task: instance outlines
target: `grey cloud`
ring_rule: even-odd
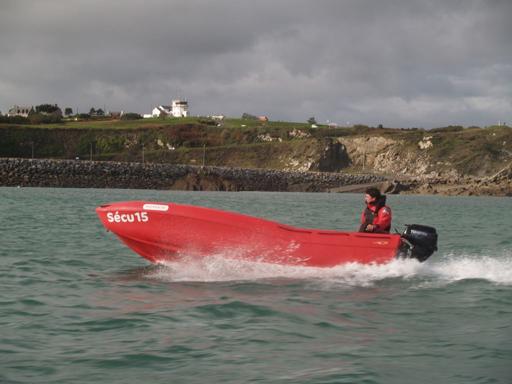
[[[0,110],[5,111],[11,104],[53,102],[83,109],[106,104],[112,108],[148,112],[153,104],[168,102],[173,96],[187,97],[195,114],[222,113],[236,116],[249,112],[269,115],[273,119],[302,121],[313,115],[319,120],[357,123],[431,127],[452,123],[485,125],[501,120],[512,120],[512,96],[510,91],[512,52],[512,24],[507,20],[512,13],[512,2],[503,0],[391,0],[386,2],[365,0],[287,0],[273,1],[229,0],[149,1],[121,0],[104,2],[99,0],[39,1],[34,0],[8,1],[2,0],[0,17]]]

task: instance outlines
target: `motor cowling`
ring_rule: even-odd
[[[416,224],[405,225],[407,226],[401,235],[402,239],[402,244],[398,256],[400,257],[415,258],[422,262],[429,258],[438,249],[437,246],[438,236],[435,228],[428,226]]]

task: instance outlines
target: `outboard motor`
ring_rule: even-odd
[[[408,258],[415,258],[421,262],[425,261],[427,259],[438,249],[437,244],[438,236],[435,228],[427,226],[415,224],[407,225],[404,231],[401,235],[402,239],[402,243],[397,257]]]

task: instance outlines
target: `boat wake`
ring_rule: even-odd
[[[435,277],[441,283],[449,283],[463,280],[474,279],[486,280],[493,283],[505,285],[512,285],[512,252],[505,252],[498,255],[460,255],[452,254],[446,255],[439,260],[431,263],[424,263],[421,274],[425,276]]]
[[[214,255],[200,259],[184,257],[181,261],[163,264],[146,274],[146,278],[169,282],[211,282],[244,281],[272,279],[286,279],[314,281],[319,284],[333,285],[369,287],[388,279],[399,279],[405,281],[414,281],[414,285],[422,288],[442,286],[469,279],[481,279],[495,284],[512,285],[512,255],[510,252],[492,256],[482,255],[461,255],[453,254],[441,255],[425,263],[421,263],[413,259],[395,260],[387,264],[373,264],[365,265],[357,263],[350,263],[330,268],[323,268],[292,266],[247,261],[225,257],[225,255]]]

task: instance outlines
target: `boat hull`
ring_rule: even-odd
[[[400,234],[377,234],[298,228],[263,219],[232,212],[195,206],[171,203],[156,203],[140,201],[130,201],[103,205],[95,209],[104,226],[135,252],[153,263],[162,263],[179,260],[184,257],[203,257],[214,255],[260,262],[318,267],[330,267],[341,264],[354,262],[366,264],[371,263],[387,263],[396,257],[402,244]]]

